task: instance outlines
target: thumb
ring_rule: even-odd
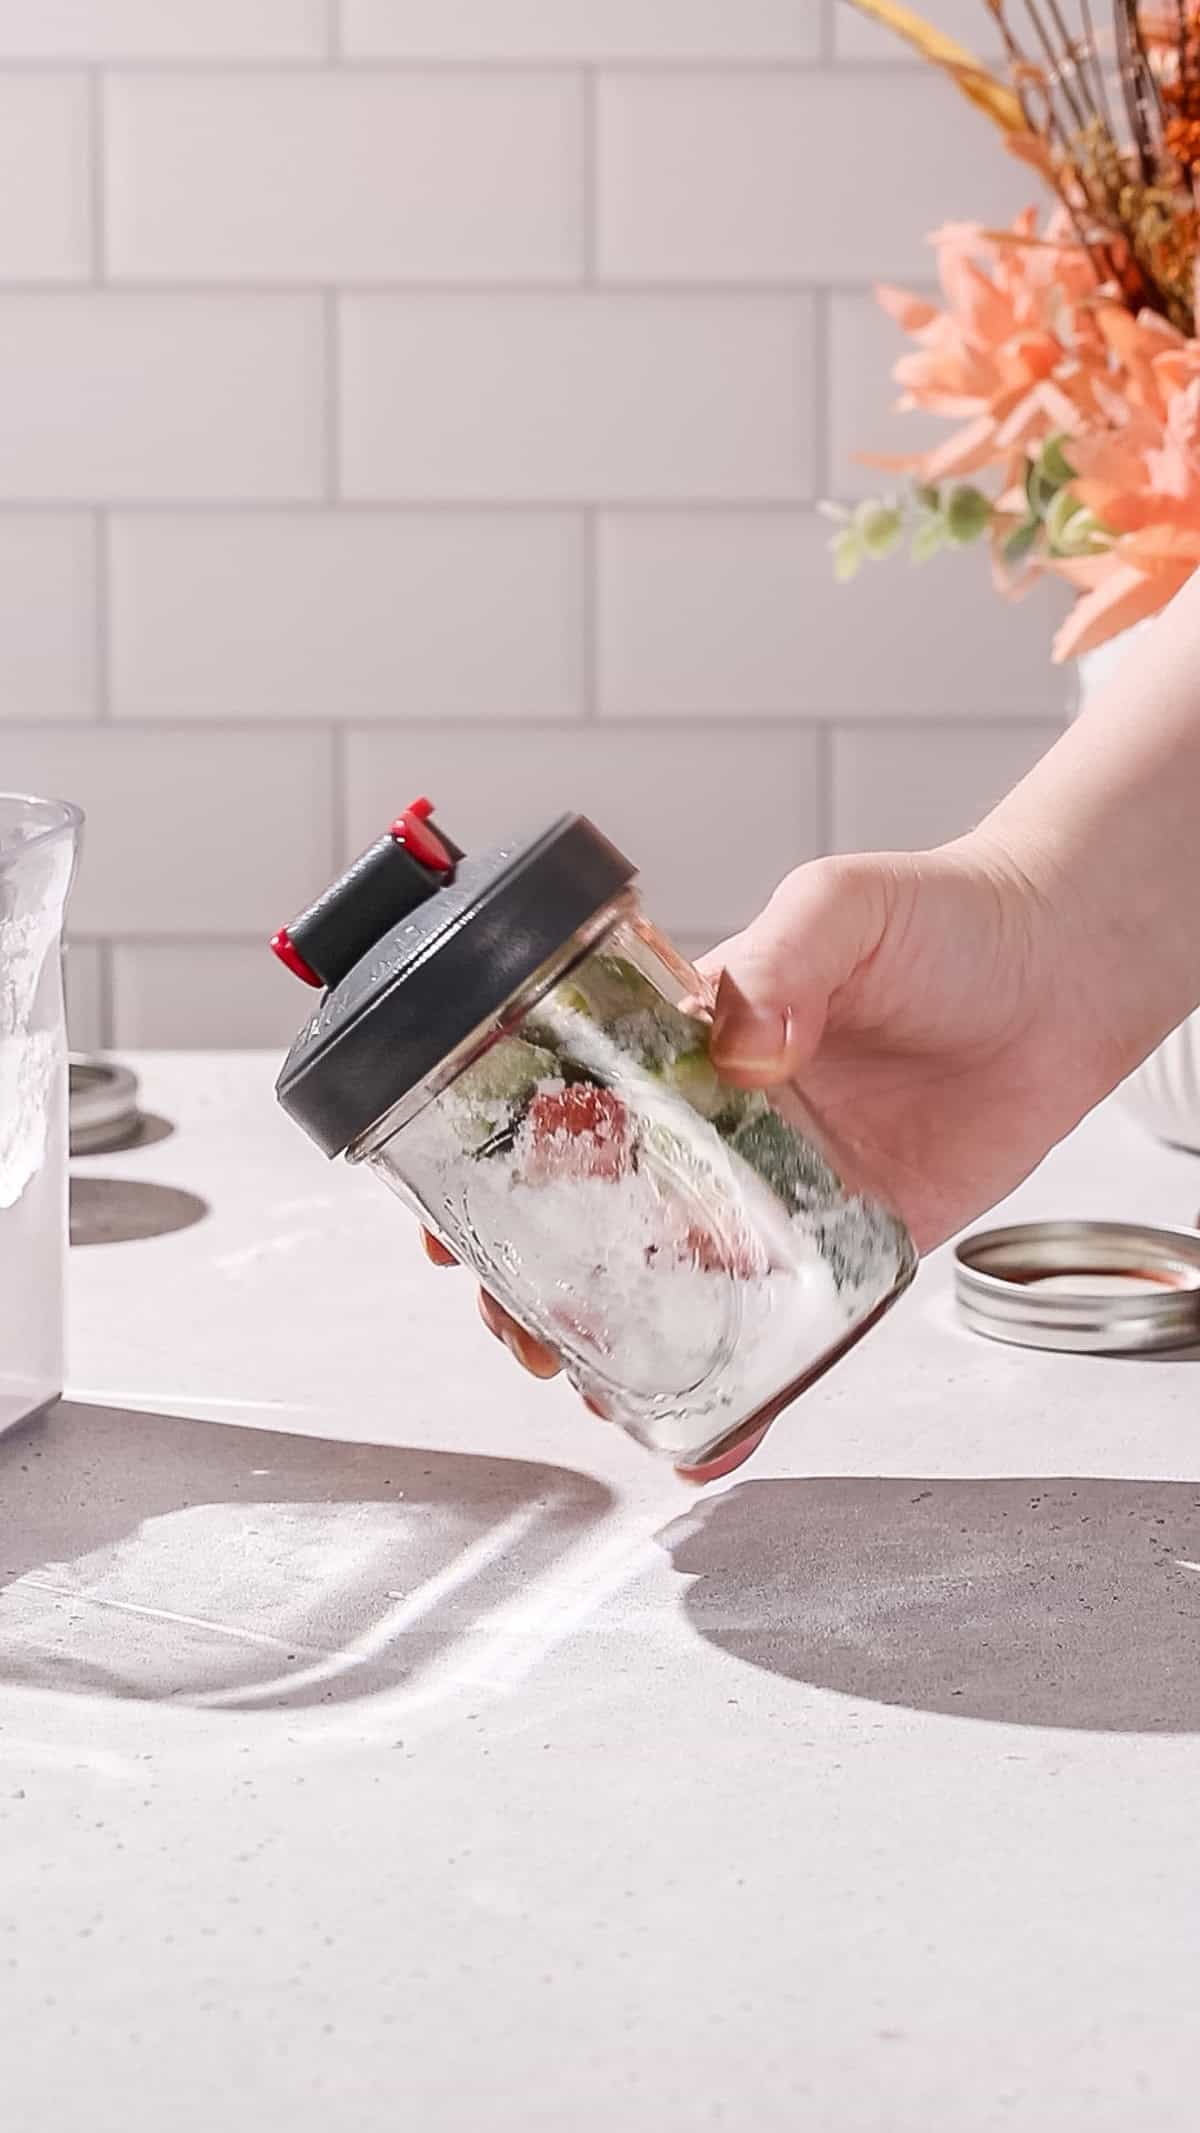
[[[826,860],[804,867],[785,880],[759,918],[707,960],[706,975],[716,982],[711,1048],[714,1064],[730,1081],[769,1088],[793,1078],[815,1056],[824,1035],[834,997],[879,945],[888,922],[890,868],[878,861]]]

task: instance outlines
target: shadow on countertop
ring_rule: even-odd
[[[1106,1479],[837,1479],[747,1481],[676,1522],[661,1536],[677,1570],[694,1579],[682,1604],[698,1635],[737,1659],[778,1676],[888,1705],[1013,1724],[1160,1734],[1200,1732],[1200,1483]]]
[[[207,1203],[195,1193],[145,1180],[72,1174],[70,1185],[70,1243],[75,1248],[142,1241],[176,1233],[204,1220],[210,1211]]]
[[[87,1694],[215,1706],[239,1712],[319,1705],[361,1698],[406,1684],[546,1570],[611,1507],[611,1494],[599,1483],[563,1468],[506,1459],[337,1442],[67,1401],[0,1441],[0,1683]]]

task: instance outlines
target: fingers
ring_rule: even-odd
[[[729,968],[720,977],[714,1010],[711,1049],[713,1061],[725,1078],[765,1087],[778,1086],[792,1075],[803,1057],[795,1057],[793,1010],[785,998],[776,998],[778,987],[773,984],[758,997],[744,986]]]
[[[720,968],[713,1018],[712,1057],[722,1076],[744,1086],[772,1087],[796,1077],[815,1055],[826,1029],[832,1000],[879,945],[889,916],[889,866],[877,860],[829,860],[802,868],[783,883],[760,916],[705,964],[707,975]]]
[[[528,1334],[485,1292],[481,1291],[479,1297],[480,1314],[489,1331],[506,1346],[516,1361],[533,1376],[545,1382],[561,1374],[561,1364],[554,1353]],[[421,1241],[426,1256],[433,1265],[442,1268],[455,1267],[458,1263],[453,1254],[430,1232],[421,1230]]]
[[[557,1356],[517,1324],[489,1294],[482,1290],[479,1295],[479,1311],[484,1323],[495,1338],[501,1341],[513,1357],[529,1374],[542,1381],[548,1381],[560,1375],[562,1366]]]

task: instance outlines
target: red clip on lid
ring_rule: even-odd
[[[567,814],[533,837],[511,839],[473,857],[460,851],[422,801],[399,817],[396,835],[382,837],[289,931],[292,946],[326,984],[326,996],[295,1042],[278,1084],[282,1104],[327,1155],[341,1154],[477,1031],[507,1012],[528,982],[570,947],[629,888],[635,869],[586,819]],[[437,837],[436,870],[434,853],[424,840]]]
[[[323,982],[302,957],[292,941],[288,929],[283,928],[274,935],[269,944],[272,951],[288,971],[306,984],[320,990]]]
[[[462,853],[432,826],[433,803],[423,796],[402,812],[386,833],[345,872],[309,909],[277,932],[269,944],[274,954],[292,975],[314,989],[330,989],[396,924],[452,882]]]
[[[453,861],[442,841],[427,825],[434,811],[432,802],[424,797],[415,801],[391,824],[390,835],[417,861],[434,872],[447,874],[452,871]]]

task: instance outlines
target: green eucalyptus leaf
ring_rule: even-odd
[[[1057,537],[1057,552],[1065,557],[1079,558],[1102,553],[1111,546],[1112,536],[1091,510],[1077,504],[1068,516]]]
[[[988,528],[992,515],[991,501],[982,491],[971,485],[963,485],[953,492],[946,506],[945,521],[950,540],[957,546],[969,545],[978,540]]]
[[[1016,565],[1024,561],[1033,550],[1041,532],[1041,521],[1035,516],[1031,516],[1024,521],[1008,536],[1003,545],[1003,556],[1008,563]]]
[[[835,578],[840,585],[850,582],[857,574],[866,558],[858,532],[852,525],[837,535],[831,544]]]
[[[1051,548],[1056,553],[1071,553],[1070,536],[1071,522],[1077,519],[1083,508],[1067,489],[1062,489],[1056,496],[1046,514],[1045,523],[1046,535]]]
[[[1076,478],[1076,470],[1067,459],[1064,448],[1066,440],[1065,433],[1059,432],[1047,439],[1043,445],[1039,457],[1039,471],[1044,481],[1050,484],[1057,490]]]
[[[1045,480],[1037,463],[1032,461],[1028,463],[1025,480],[1025,492],[1030,516],[1042,520],[1057,491],[1057,486]]]
[[[917,528],[912,541],[911,554],[912,562],[922,564],[931,560],[948,545],[949,535],[944,518],[940,515],[930,517]]]
[[[855,518],[855,529],[864,554],[872,560],[882,560],[893,552],[900,543],[903,532],[903,518],[901,512],[893,505],[875,503],[861,506]]]

